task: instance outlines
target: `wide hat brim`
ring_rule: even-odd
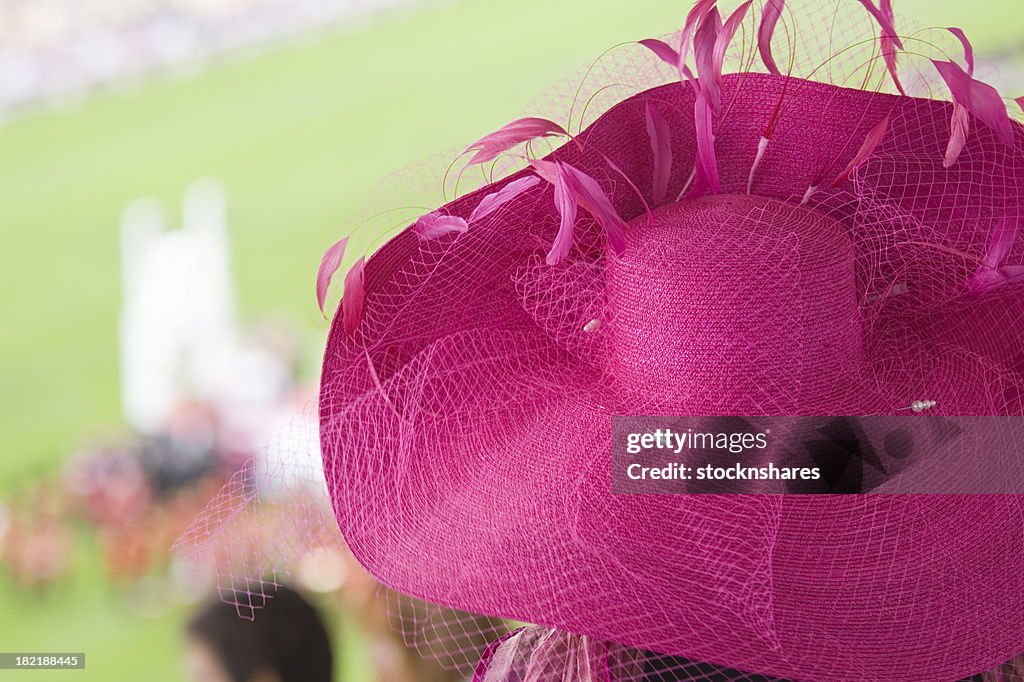
[[[319,405],[325,474],[340,527],[356,558],[388,587],[447,606],[550,626],[636,647],[790,679],[956,680],[1024,652],[1024,573],[1019,567],[1024,541],[1024,501],[1018,496],[628,496],[611,494],[609,447],[614,402],[586,339],[568,342],[523,295],[559,225],[550,190],[541,183],[487,222],[459,235],[425,242],[406,229],[365,263],[365,310],[360,328],[350,336],[336,315],[325,356]],[[787,87],[787,109],[759,171],[755,193],[784,202],[799,202],[814,168],[847,165],[860,140],[880,117],[889,116],[889,135],[847,188],[823,190],[815,203],[850,230],[858,249],[887,251],[891,268],[913,282],[917,261],[940,255],[906,255],[919,229],[977,251],[988,235],[972,234],[964,219],[983,225],[1024,214],[1024,135],[1010,152],[985,128],[979,128],[956,166],[945,170],[937,130],[949,129],[949,104],[756,74],[726,76],[722,92],[731,112],[717,135],[723,192],[745,193],[751,158],[780,92]],[[934,399],[945,414],[1020,414],[1019,379],[1024,288],[1009,286],[980,302],[965,297],[938,307],[907,294],[865,311],[871,338],[863,371],[849,402],[815,406],[813,413],[895,413],[917,398]],[[693,109],[692,93],[676,84],[645,91],[614,107],[553,156],[607,181],[613,203],[622,216],[641,216],[644,203],[604,165],[608,158],[640,187],[650,187],[651,153],[644,129],[644,108],[652,103],[668,111]],[[682,190],[695,156],[693,122],[672,129],[676,163],[668,194]],[[516,175],[444,206],[442,213],[468,217],[480,200]]]

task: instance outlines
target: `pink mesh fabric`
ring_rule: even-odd
[[[668,195],[678,195],[693,168],[692,94],[677,84],[644,91],[614,107],[555,156],[597,177],[631,225],[630,244],[620,261],[606,254],[601,231],[583,216],[571,259],[552,269],[541,262],[559,224],[549,188],[539,185],[502,213],[457,237],[422,243],[409,231],[398,235],[366,264],[366,313],[354,340],[334,324],[325,360],[321,400],[321,438],[328,485],[340,527],[357,558],[386,585],[424,599],[479,613],[514,618],[638,649],[789,679],[954,679],[991,667],[1024,649],[1021,570],[1022,507],[1019,497],[928,496],[789,498],[762,496],[626,497],[609,494],[610,416],[672,408],[673,412],[870,414],[899,412],[918,399],[934,399],[943,414],[1020,414],[1021,340],[1004,332],[1018,328],[1023,299],[1019,286],[995,292],[999,305],[965,292],[971,267],[951,251],[983,255],[997,220],[1021,220],[1022,140],[1010,151],[979,126],[956,167],[941,168],[950,112],[947,104],[748,73],[725,78],[726,113],[715,132],[724,195],[742,195],[763,125],[785,87],[786,109],[749,197],[702,199],[703,206],[659,206],[650,225],[635,194],[603,160],[609,157],[639,188],[651,188],[652,161],[643,123],[648,102],[669,113],[675,162]],[[891,132],[848,184],[813,194],[808,210],[795,207],[823,166],[844,168],[872,125],[888,114]],[[687,345],[672,341],[695,333],[678,322],[719,314],[718,328]],[[484,193],[476,191],[444,207],[444,212],[467,217]],[[686,305],[700,291],[715,293],[704,311]],[[665,375],[668,391],[660,396],[647,378]],[[687,384],[694,376],[716,377],[717,385]],[[1017,243],[1010,260],[1021,261],[1023,244]]]
[[[220,599],[235,606],[240,619],[253,620],[273,596],[278,586],[291,578],[297,561],[322,548],[336,548],[343,544],[332,521],[328,505],[321,487],[309,483],[316,478],[294,461],[289,472],[282,471],[279,465],[267,470],[251,459],[233,475],[176,542],[174,550],[190,562],[209,572]]]

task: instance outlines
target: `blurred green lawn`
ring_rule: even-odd
[[[218,176],[230,189],[230,225],[242,313],[247,319],[266,312],[285,315],[320,343],[327,326],[314,308],[313,275],[323,249],[339,236],[337,225],[354,211],[380,177],[440,150],[465,143],[520,114],[528,100],[571,70],[617,42],[662,34],[679,25],[689,5],[681,0],[648,0],[618,3],[577,0],[479,0],[393,13],[366,24],[302,38],[265,53],[236,56],[188,78],[165,76],[145,85],[96,96],[81,104],[22,120],[0,130],[0,229],[6,257],[0,271],[4,330],[0,335],[1,493],[53,469],[75,444],[119,425],[117,319],[119,306],[118,219],[124,204],[139,196],[157,196],[175,208],[188,182],[199,176]],[[132,616],[115,590],[102,582],[94,554],[86,552],[72,581],[47,597],[15,594],[9,584],[0,581],[0,649],[85,650],[89,661],[87,672],[52,674],[52,679],[181,679],[176,659],[180,612],[152,621]],[[971,4],[967,11],[958,0],[896,0],[897,10],[927,24],[964,26],[982,51],[1021,41],[1024,25],[1015,0]]]

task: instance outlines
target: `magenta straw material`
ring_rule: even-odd
[[[722,194],[654,207],[652,215],[607,159],[652,201],[654,162],[645,124],[648,104],[666,113],[674,160],[667,196],[683,191],[694,166],[693,93],[677,84],[651,89],[624,101],[549,158],[574,165],[598,180],[628,224],[626,251],[614,256],[594,218],[580,212],[571,254],[555,267],[543,262],[560,222],[547,182],[533,187],[464,233],[424,242],[406,230],[366,262],[365,316],[352,337],[335,320],[324,363],[320,413],[325,472],[340,528],[359,561],[393,589],[448,606],[545,625],[604,641],[791,679],[950,679],[984,669],[1024,651],[1024,571],[1020,571],[1024,505],[1019,497],[906,496],[794,498],[771,496],[617,496],[610,494],[610,416],[616,414],[897,414],[917,400],[935,400],[939,414],[1020,415],[1024,293],[1013,284],[978,298],[965,288],[976,263],[955,254],[984,254],[994,225],[1023,219],[1024,142],[1018,125],[1012,150],[979,125],[952,169],[942,166],[951,105],[760,74],[737,74],[722,81],[725,116],[715,135]],[[819,190],[799,206],[820,168],[845,169],[872,128],[888,115],[887,135],[846,184]],[[786,106],[748,196],[748,177],[762,132],[784,87]],[[442,213],[466,217],[503,181],[445,205]],[[1024,243],[1014,244],[1010,260],[1024,261]]]

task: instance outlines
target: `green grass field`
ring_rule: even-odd
[[[671,0],[619,3],[479,0],[387,15],[361,26],[305,37],[266,52],[235,56],[189,77],[163,76],[143,86],[125,87],[56,111],[34,115],[0,130],[0,228],[7,257],[0,271],[4,316],[0,345],[0,435],[0,494],[53,469],[76,443],[118,428],[117,314],[119,309],[117,231],[121,209],[136,196],[157,196],[175,208],[187,183],[199,176],[217,176],[229,187],[234,266],[245,317],[274,312],[291,319],[319,345],[327,326],[315,309],[313,279],[319,257],[379,178],[433,152],[465,143],[520,114],[527,101],[561,76],[616,43],[665,33],[680,24],[689,3]],[[33,673],[33,680],[180,680],[176,658],[180,611],[152,621],[133,616],[115,589],[104,584],[93,555],[86,552],[71,583],[44,597],[18,594],[0,578],[0,649],[86,650],[90,661],[86,673]],[[927,24],[958,24],[969,30],[980,49],[1010,45],[1024,34],[1024,20],[1009,8],[1019,0],[977,3],[958,18],[958,0],[896,0],[897,9]]]

